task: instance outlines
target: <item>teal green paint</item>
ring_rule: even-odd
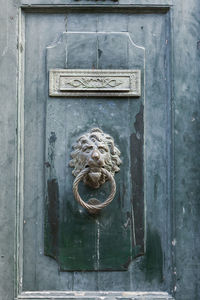
[[[143,260],[141,264],[141,268],[145,273],[146,280],[151,281],[154,279],[156,279],[161,282],[163,281],[163,255],[160,236],[156,230],[152,230],[148,229],[147,232],[146,248],[146,252]]]
[[[82,214],[70,211],[72,214],[68,221],[60,224],[60,237],[58,247],[59,251],[59,255],[58,259],[61,270],[69,270],[67,271],[80,270],[82,271],[87,270],[93,270],[96,264],[95,249],[95,238],[96,240],[95,231],[95,222],[92,218],[88,217],[87,212]]]
[[[56,247],[55,257],[62,271],[96,271],[101,270],[126,271],[132,259],[141,254],[144,242],[144,238],[136,239],[135,245],[133,230],[138,226],[143,227],[143,215],[135,216],[135,224],[133,224],[132,207],[132,186],[137,194],[136,172],[142,174],[143,162],[143,112],[142,108],[144,91],[142,88],[142,96],[137,98],[119,98],[99,97],[64,98],[52,97],[47,99],[46,138],[46,147],[48,153],[46,159],[54,169],[59,187],[59,212],[57,216],[57,225],[56,230],[57,237],[52,239],[54,234],[48,219],[45,234],[45,241],[50,240],[52,247]],[[122,163],[119,173],[115,175],[117,191],[114,199],[110,205],[102,210],[98,217],[91,216],[75,201],[72,189],[74,178],[72,170],[68,165],[72,146],[78,137],[94,127],[98,127],[113,137],[117,146],[121,152]],[[89,69],[93,68],[106,69],[134,69],[139,68],[143,75],[144,59],[144,52],[133,45],[125,32],[116,34],[108,33],[101,34],[95,33],[68,34],[64,33],[60,42],[55,47],[47,49],[47,71],[52,68],[72,68]],[[79,189],[80,196],[87,202],[89,198],[96,198],[103,202],[110,192],[110,185],[108,181],[99,189],[91,189],[80,182]],[[134,125],[140,114],[141,123],[138,123],[137,134],[130,147],[130,137],[136,132]],[[134,159],[142,162],[139,167],[131,168],[133,158],[129,153],[135,151]],[[136,151],[136,139],[141,139],[141,151]],[[134,199],[143,208],[143,195]],[[53,174],[47,169],[47,180]],[[101,54],[96,62],[97,49]],[[52,131],[54,139],[52,148]],[[52,250],[47,247],[51,256]],[[51,215],[54,215],[54,211],[50,211]],[[61,53],[58,58],[57,53]]]
[[[177,0],[169,10],[169,18],[162,12],[167,12],[168,8],[161,9],[154,7],[150,14],[145,14],[146,8],[133,9],[131,5],[136,2],[140,5],[145,2],[151,5],[156,1],[132,1],[126,10],[128,14],[123,15],[124,9],[120,6],[101,8],[102,15],[96,14],[100,8],[86,8],[89,14],[67,14],[68,31],[95,31],[92,22],[94,16],[105,29],[109,26],[109,31],[131,30],[133,39],[138,45],[143,45],[146,49],[146,101],[145,105],[146,117],[146,148],[152,160],[148,157],[146,168],[148,185],[146,192],[148,196],[146,215],[150,226],[157,229],[162,240],[162,248],[166,255],[163,269],[165,281],[161,284],[155,280],[150,283],[145,281],[142,275],[138,276],[136,264],[130,272],[113,272],[101,273],[104,280],[94,281],[95,276],[91,273],[84,272],[73,275],[57,271],[57,264],[41,254],[42,247],[41,234],[43,219],[43,186],[38,183],[43,181],[44,141],[46,90],[47,85],[45,68],[46,54],[45,47],[53,43],[65,29],[63,25],[67,10],[60,7],[58,14],[53,14],[55,7],[52,1],[38,0],[38,4],[51,3],[51,8],[44,14],[40,13],[36,7],[30,8],[34,14],[25,12],[26,24],[26,41],[24,46],[26,58],[24,75],[25,79],[25,105],[25,156],[24,160],[25,182],[24,220],[23,247],[20,239],[19,244],[23,255],[23,286],[24,291],[43,290],[82,290],[87,289],[114,290],[118,288],[129,290],[165,290],[172,291],[176,284],[176,300],[199,299],[200,292],[199,267],[199,188],[199,148],[197,144],[199,139],[198,110],[200,68],[198,63],[200,55],[198,42],[200,29],[198,0],[185,1]],[[1,114],[2,123],[5,124],[5,130],[1,130],[1,156],[4,170],[1,182],[1,250],[2,254],[0,294],[3,299],[13,299],[13,276],[14,255],[15,210],[16,206],[15,195],[16,186],[14,182],[16,178],[15,165],[16,137],[16,124],[17,100],[16,85],[17,63],[16,43],[18,34],[16,30],[17,12],[16,1],[8,1],[0,7],[3,18],[1,18],[3,35],[8,35],[1,44],[3,56],[2,65],[2,85],[1,89],[2,99],[6,99]],[[166,147],[172,143],[175,154],[175,160],[172,153],[175,169],[169,176],[174,185],[174,204],[167,208],[173,200],[173,190],[166,202],[167,182],[165,176],[167,172],[166,166],[170,164],[170,158],[166,159]],[[174,95],[168,94],[161,82],[166,82],[166,87],[170,89],[171,79],[167,76],[168,62],[163,60],[164,44],[169,50],[170,62],[174,54],[172,78]],[[153,196],[154,178],[156,172],[162,180],[163,191],[158,180]],[[170,40],[165,33],[168,29],[174,33],[174,42],[170,45]],[[164,116],[171,113],[171,107],[173,111],[172,129],[169,125],[171,120],[166,121]],[[173,265],[170,259],[171,243],[174,238],[177,242],[172,249]],[[158,130],[162,137],[156,146],[155,141]],[[172,283],[169,278],[171,273],[176,277]],[[174,138],[174,143],[167,133],[171,131]],[[121,24],[123,20],[129,21],[129,26]],[[14,51],[4,51],[6,41],[8,48]],[[172,235],[170,224],[175,220]],[[159,0],[155,3],[170,3],[168,1]],[[23,3],[33,4],[33,0],[23,1]],[[104,9],[108,9],[112,14],[105,14]],[[55,51],[54,55],[60,58],[60,53]],[[160,72],[166,67],[165,75]],[[70,28],[71,24],[80,28]],[[24,129],[19,126],[18,133]],[[76,276],[80,279],[74,284]],[[23,174],[19,174],[18,178],[23,178]],[[84,2],[80,1],[80,9]],[[21,283],[21,275],[17,280]],[[85,24],[81,23],[80,19],[84,20]],[[18,104],[23,98],[19,97]],[[120,0],[119,4],[125,3]],[[169,106],[164,105],[168,102]]]

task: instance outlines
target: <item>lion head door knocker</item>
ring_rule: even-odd
[[[89,213],[95,214],[108,205],[109,205],[114,198],[116,191],[116,185],[114,177],[114,174],[120,170],[119,165],[121,164],[120,153],[119,149],[114,145],[114,141],[112,137],[104,132],[98,128],[93,128],[90,132],[86,133],[79,138],[73,148],[74,149],[71,154],[72,160],[70,160],[69,165],[75,169],[71,173],[76,177],[73,184],[73,190],[74,196],[78,203],[83,207],[89,211]],[[100,201],[94,198],[91,199],[87,202],[83,201],[79,194],[78,189],[78,185],[81,180],[87,185],[91,187],[96,189],[98,188],[107,181],[110,181],[111,185],[111,191],[109,196],[104,202],[100,202]]]

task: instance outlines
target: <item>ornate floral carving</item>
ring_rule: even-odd
[[[69,81],[67,81],[67,84],[72,86],[76,88],[94,88],[98,88],[98,89],[111,87],[112,88],[116,87],[122,84],[122,81],[115,79],[117,78],[101,77],[97,78],[99,77],[94,78],[90,77],[85,77],[80,78],[76,78]]]

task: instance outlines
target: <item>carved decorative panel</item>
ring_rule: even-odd
[[[101,97],[105,96],[116,97],[141,96],[141,74],[140,70],[77,70],[59,69],[49,70],[49,96],[97,96]]]

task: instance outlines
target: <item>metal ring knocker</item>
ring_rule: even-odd
[[[113,176],[110,172],[103,168],[101,168],[101,172],[105,175],[106,175],[111,184],[111,191],[109,196],[105,201],[101,203],[99,200],[95,199],[90,199],[87,204],[81,197],[78,191],[78,185],[80,181],[84,178],[84,176],[90,172],[90,168],[84,168],[77,176],[74,181],[73,186],[73,190],[74,196],[77,202],[83,207],[89,211],[89,213],[94,214],[98,213],[101,210],[110,204],[114,198],[114,197],[116,193],[116,184]]]

